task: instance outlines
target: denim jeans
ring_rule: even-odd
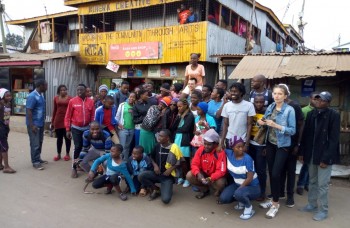
[[[133,139],[134,135],[134,129],[121,129],[123,130],[119,130],[118,132],[120,143],[123,147],[123,160],[126,161],[127,161],[130,155],[130,145]]]
[[[252,158],[254,161],[255,170],[257,174],[259,182],[261,192],[261,196],[265,196],[266,189],[267,173],[266,174],[267,170],[266,168],[267,166],[266,157],[267,156],[263,155],[264,146],[259,146],[251,144],[250,145],[249,151],[248,153]]]
[[[309,185],[308,200],[309,204],[315,207],[317,207],[317,201],[318,201],[320,205],[319,210],[323,212],[328,213],[328,195],[330,178],[331,178],[332,165],[329,165],[325,168],[321,168],[319,165],[309,164]]]
[[[140,174],[139,175],[139,180],[144,187],[151,187],[155,185],[155,183],[160,183],[161,185],[160,189],[161,193],[161,199],[164,204],[168,204],[171,200],[173,192],[173,189],[174,179],[172,176],[156,175],[154,171],[145,171]]]
[[[83,137],[82,139],[83,133],[84,131],[79,130],[74,128],[71,128],[71,131],[74,144],[74,157],[73,161],[78,158],[83,146]]]
[[[299,176],[297,183],[297,187],[299,187],[303,188],[308,187],[309,183],[309,178],[308,165],[304,163],[301,168]]]
[[[259,185],[255,186],[247,186],[239,188],[240,186],[235,183],[234,183],[224,188],[224,189],[221,194],[219,199],[220,203],[225,204],[232,203],[235,199],[239,202],[243,204],[247,208],[251,206],[251,200],[255,200],[257,198],[261,195],[260,187]]]
[[[44,128],[43,127],[39,128],[38,129],[36,133],[33,132],[31,128],[27,124],[27,130],[29,137],[30,142],[31,160],[33,165],[36,164],[40,164],[41,158],[42,147],[43,139]]]
[[[83,158],[80,164],[81,168],[86,172],[88,173],[89,172],[91,168],[90,163],[91,162],[95,160],[101,156],[104,152],[104,150],[100,150],[96,149],[92,146],[91,147],[88,151],[88,152]]]

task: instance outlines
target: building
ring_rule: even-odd
[[[350,42],[344,44],[331,48],[335,51],[340,52],[349,52],[350,48]]]
[[[88,0],[65,0],[65,5],[77,7],[80,27],[79,36],[80,56],[82,63],[97,66],[99,83],[109,84],[112,79],[127,80],[131,83],[132,87],[148,80],[155,81],[156,87],[164,81],[171,80],[184,81],[184,70],[190,59],[190,53],[201,53],[200,61],[205,66],[207,83],[214,83],[217,78],[217,59],[211,55],[222,53],[264,53],[272,51],[281,52],[294,52],[302,40],[296,35],[289,36],[290,32],[286,29],[273,12],[268,8],[256,3],[254,9],[252,0],[190,0],[186,1],[174,0],[108,0],[104,1]],[[178,9],[182,8],[181,4],[185,5],[186,10],[192,8],[194,21],[185,23],[179,19]],[[108,71],[105,66],[109,63],[118,65],[116,72]]]

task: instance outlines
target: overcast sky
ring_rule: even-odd
[[[325,49],[329,50],[333,47],[338,45],[338,37],[341,37],[340,42],[341,44],[350,42],[350,28],[349,24],[350,18],[350,0],[306,0],[303,20],[308,23],[306,24],[304,32],[304,38],[307,47],[314,49]],[[6,6],[6,11],[11,19],[19,19],[32,17],[46,14],[44,6],[45,4],[48,14],[60,12],[73,9],[75,8],[65,7],[62,0],[1,0]],[[273,10],[280,20],[284,23],[291,24],[297,29],[297,24],[299,12],[301,11],[303,0],[258,0],[259,3]],[[21,30],[10,27],[11,32],[19,33]],[[286,9],[289,4],[289,8],[287,11]]]

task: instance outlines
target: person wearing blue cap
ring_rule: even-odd
[[[315,96],[316,100],[314,109],[307,114],[303,133],[301,141],[299,161],[309,165],[309,181],[308,204],[299,210],[303,212],[314,212],[313,220],[320,221],[326,219],[328,216],[328,195],[330,178],[331,178],[332,165],[339,159],[340,118],[339,113],[329,107],[333,96],[328,91],[324,91]]]

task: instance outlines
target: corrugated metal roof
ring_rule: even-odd
[[[245,56],[228,78],[235,79],[250,79],[256,75],[261,74],[270,79],[274,78],[289,77],[294,77],[298,79],[302,78],[320,76],[336,76],[336,71],[350,71],[350,55],[334,54],[325,54],[321,55],[300,55],[282,56],[278,55],[272,56]]]
[[[37,54],[15,53],[11,54],[0,55],[0,62],[16,62],[35,61],[42,61],[50,59],[64,58],[66,57],[77,56],[80,54],[77,52],[62,52],[60,53],[38,54]]]

